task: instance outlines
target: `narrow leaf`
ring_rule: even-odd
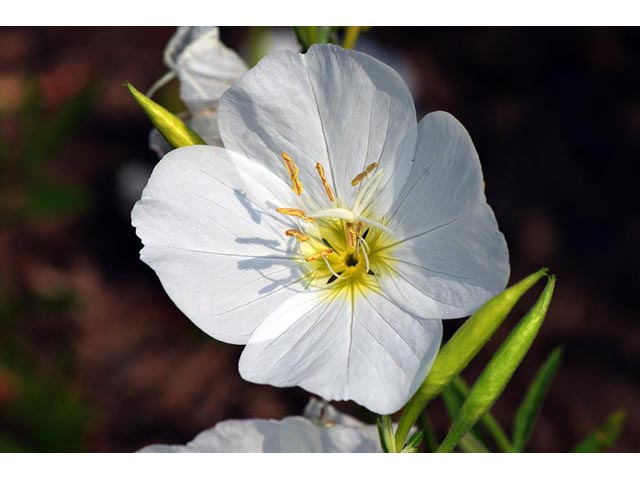
[[[574,452],[581,453],[599,453],[608,450],[616,441],[622,432],[626,415],[623,410],[618,410],[608,417],[605,423],[594,431],[575,447]]]
[[[503,390],[529,349],[543,322],[551,300],[556,281],[555,276],[550,276],[544,289],[536,303],[514,328],[487,365],[474,385],[462,406],[450,431],[437,452],[451,452],[460,440],[491,407]]]
[[[204,145],[205,143],[199,135],[188,127],[183,121],[163,107],[155,102],[139,91],[127,81],[124,85],[129,91],[136,101],[146,114],[150,120],[171,146],[175,148],[194,145]]]
[[[430,372],[418,390],[410,400],[405,407],[396,432],[396,444],[402,445],[412,427],[430,400],[434,398],[466,367],[506,318],[515,305],[526,292],[535,285],[540,278],[547,274],[547,269],[543,268],[500,293],[487,302],[466,321],[443,347],[438,354]]]
[[[516,413],[514,424],[513,439],[513,448],[515,452],[522,452],[529,441],[541,409],[543,401],[556,373],[562,358],[562,347],[557,347],[551,353],[538,371]]]

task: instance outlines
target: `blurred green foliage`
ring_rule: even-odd
[[[66,183],[52,175],[49,169],[49,161],[60,152],[85,117],[92,103],[93,89],[88,86],[82,89],[66,102],[55,112],[50,114],[46,111],[40,88],[33,79],[24,79],[24,96],[20,110],[11,119],[15,136],[0,130],[0,227],[8,227],[34,220],[46,219],[79,212],[87,206],[87,192],[79,186]],[[0,113],[0,120],[4,120],[6,115]]]
[[[43,351],[34,339],[39,333],[34,319],[59,320],[73,311],[79,303],[75,293],[64,288],[45,295],[31,291],[18,280],[7,276],[1,279],[12,283],[0,287],[0,452],[73,452],[86,450],[86,440],[95,414],[76,391],[73,384],[74,359],[71,350],[56,342]],[[87,192],[80,187],[63,182],[50,171],[51,161],[60,154],[91,108],[93,92],[90,87],[83,88],[54,112],[47,111],[37,81],[25,78],[23,100],[18,112],[10,117],[0,111],[0,168],[0,229],[9,234],[21,235],[21,228],[32,223],[62,218],[81,212],[88,204]]]

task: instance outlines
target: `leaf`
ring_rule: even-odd
[[[556,281],[555,276],[550,276],[544,289],[536,303],[514,328],[487,365],[473,386],[461,408],[447,436],[439,448],[437,452],[451,452],[460,440],[491,407],[503,390],[529,349],[543,322],[551,300]]]
[[[536,284],[538,280],[547,274],[547,269],[543,268],[525,278],[497,295],[488,301],[465,322],[441,349],[436,358],[430,372],[418,390],[410,400],[405,407],[396,432],[396,444],[402,445],[412,427],[430,400],[434,398],[466,367],[506,318],[515,305],[526,292]]]
[[[513,450],[516,452],[522,452],[529,441],[541,409],[543,401],[561,362],[562,356],[562,347],[556,347],[551,353],[536,374],[535,378],[530,385],[524,398],[517,410],[514,423],[513,440]]]
[[[626,413],[622,410],[618,410],[608,417],[605,423],[594,431],[577,445],[573,451],[577,453],[599,453],[608,450],[616,441],[622,432],[626,416]]]

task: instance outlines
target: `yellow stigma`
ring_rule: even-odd
[[[292,188],[293,192],[300,196],[303,191],[303,184],[298,178],[299,173],[299,169],[293,160],[289,157],[287,153],[283,152],[281,154],[285,164],[285,166],[290,177],[292,184]]]
[[[333,250],[330,248],[319,251],[319,252],[316,253],[305,258],[305,261],[310,263],[312,262],[316,262],[316,261],[333,253]]]
[[[366,167],[364,171],[355,176],[351,183],[352,187],[357,185],[365,179],[371,172],[377,168],[378,164],[377,162],[373,162]]]
[[[335,201],[335,198],[331,188],[327,181],[325,174],[324,168],[323,167],[320,163],[316,163],[316,169],[321,179],[323,185],[328,196],[330,201],[333,202]]]
[[[275,210],[279,213],[300,218],[310,223],[315,221],[315,219],[307,216],[306,215],[303,210],[295,208],[278,208]]]
[[[301,242],[305,242],[309,241],[309,237],[302,232],[298,230],[294,229],[289,229],[285,231],[285,235],[287,236],[296,238],[297,240]]]

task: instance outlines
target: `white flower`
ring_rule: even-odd
[[[159,80],[149,93],[151,94],[168,80],[177,75],[180,85],[180,97],[188,108],[185,120],[191,129],[197,132],[208,145],[222,146],[217,123],[217,113],[218,103],[223,93],[241,77],[247,70],[246,64],[235,51],[225,46],[219,39],[219,29],[215,27],[179,27],[167,45],[164,54],[165,65],[170,69],[169,74]],[[172,149],[155,128],[149,138],[150,148],[162,156]]]
[[[208,146],[188,147],[169,152],[158,164],[131,216],[144,245],[140,258],[154,268],[171,299],[197,325],[213,337],[229,343],[246,344],[240,360],[239,371],[246,380],[278,386],[298,386],[330,400],[351,399],[380,414],[395,412],[404,405],[426,376],[438,350],[442,333],[441,319],[467,316],[506,286],[509,270],[507,246],[484,195],[482,174],[477,154],[467,131],[452,115],[442,112],[430,113],[417,124],[414,104],[403,80],[389,67],[367,55],[330,45],[317,45],[304,55],[282,51],[266,57],[222,96],[218,124],[226,149]]]
[[[372,453],[381,452],[376,425],[366,425],[354,418],[337,411],[331,406],[312,399],[305,411],[305,416],[296,416],[286,417],[280,421],[256,419],[222,421],[212,428],[202,432],[186,445],[153,445],[143,448],[140,452],[149,453],[225,453],[283,453],[287,452],[322,453]]]

